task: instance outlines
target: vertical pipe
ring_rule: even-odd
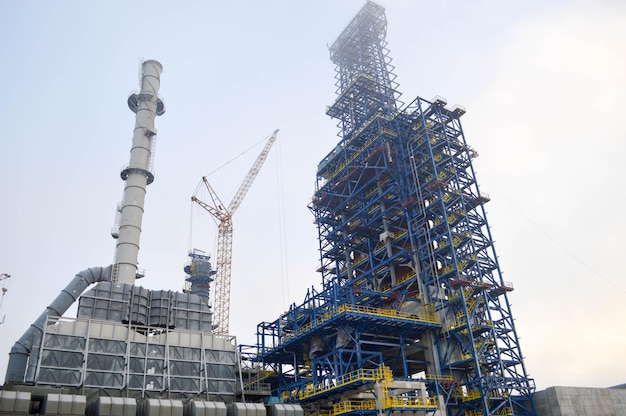
[[[132,94],[127,101],[130,109],[136,113],[136,118],[129,165],[121,171],[121,176],[125,183],[119,226],[119,236],[117,240],[113,281],[126,284],[134,284],[137,272],[139,244],[146,188],[154,179],[150,164],[152,144],[156,134],[154,124],[155,117],[164,113],[164,104],[158,97],[162,67],[160,63],[154,60],[149,60],[142,63],[141,90],[139,94]]]

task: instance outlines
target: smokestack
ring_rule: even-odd
[[[141,91],[137,94],[131,94],[128,100],[129,107],[136,115],[136,120],[130,155],[130,163],[121,171],[121,177],[125,182],[123,199],[118,209],[119,219],[119,229],[117,233],[117,241],[112,281],[131,285],[135,283],[137,271],[139,244],[146,188],[154,179],[151,163],[156,137],[154,122],[157,115],[162,115],[165,111],[164,104],[158,96],[162,66],[158,61],[148,60],[142,63],[141,84]]]

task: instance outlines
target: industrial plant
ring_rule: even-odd
[[[538,415],[534,381],[527,373],[509,299],[514,284],[503,280],[485,210],[490,197],[479,189],[472,161],[479,155],[467,141],[460,121],[466,110],[442,97],[412,99],[406,104],[401,101],[386,40],[387,23],[383,7],[368,1],[329,48],[336,71],[336,98],[325,111],[338,124],[340,140],[318,164],[310,210],[318,233],[320,285],[312,288],[273,321],[257,323],[255,345],[239,345],[228,329],[233,215],[251,186],[277,136],[275,130],[230,203],[224,204],[204,177],[211,201],[191,198],[218,221],[218,251],[213,257],[196,249],[189,254],[186,288],[181,291],[144,289],[139,279],[149,279],[137,265],[145,195],[154,178],[152,165],[157,133],[154,120],[165,113],[165,102],[159,95],[161,64],[153,59],[142,62],[140,91],[129,96],[128,104],[136,119],[128,165],[120,173],[125,188],[112,233],[116,243],[114,264],[80,271],[13,345],[0,398],[0,415],[181,416],[361,416],[369,415],[418,416]],[[76,302],[77,317],[62,316]]]

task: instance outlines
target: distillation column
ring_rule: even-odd
[[[121,176],[125,183],[123,198],[118,210],[119,219],[113,277],[114,282],[129,284],[134,284],[137,272],[139,244],[145,197],[147,185],[153,182],[154,176],[152,172],[151,159],[156,137],[154,122],[156,115],[162,115],[165,111],[163,102],[158,97],[162,67],[160,63],[154,60],[149,60],[142,63],[141,91],[137,94],[132,94],[128,100],[129,108],[136,113],[136,118],[129,164],[121,171]]]

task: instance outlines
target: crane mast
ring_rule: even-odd
[[[231,280],[232,246],[233,226],[232,217],[241,204],[265,161],[277,137],[279,130],[275,130],[258,156],[227,207],[222,202],[205,177],[201,178],[211,198],[211,203],[203,202],[194,195],[191,199],[211,214],[218,223],[218,237],[216,263],[215,296],[213,308],[213,321],[214,333],[218,335],[228,335],[229,327],[230,293]]]

